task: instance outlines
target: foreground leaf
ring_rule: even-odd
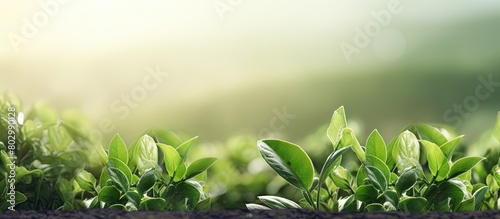
[[[336,110],[332,116],[332,118],[329,126],[327,130],[327,135],[330,140],[332,144],[334,149],[337,149],[337,145],[339,144],[340,140],[342,137],[342,133],[343,131],[347,126],[346,118],[344,109],[343,105]]]
[[[275,196],[259,196],[258,198],[265,204],[271,208],[274,209],[283,209],[302,208],[298,204],[292,201],[281,197]]]
[[[314,171],[312,162],[303,149],[296,145],[291,143],[279,140],[262,140],[258,142],[258,147],[263,158],[278,174],[291,184],[301,190],[308,191],[313,182]]]
[[[472,157],[465,157],[458,160],[453,163],[448,174],[448,178],[453,178],[459,175],[468,171],[481,161],[485,159],[486,158],[480,157],[476,157],[470,156]]]

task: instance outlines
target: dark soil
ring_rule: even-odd
[[[398,212],[376,213],[339,213],[317,212],[301,210],[282,210],[260,211],[236,210],[214,211],[182,212],[169,212],[165,211],[161,212],[144,211],[136,212],[126,212],[118,210],[106,209],[89,209],[78,211],[20,211],[12,212],[12,211],[0,213],[0,219],[7,218],[29,218],[38,219],[53,218],[55,219],[60,218],[91,219],[89,218],[110,219],[126,219],[130,218],[149,219],[206,219],[211,218],[234,219],[268,219],[272,218],[295,219],[307,219],[305,218],[318,219],[326,218],[333,219],[339,219],[343,218],[350,219],[404,219],[408,218],[419,219],[449,218],[452,219],[470,219],[474,218],[495,219],[500,219],[500,211],[465,212],[447,213],[436,212],[418,213],[404,213]]]

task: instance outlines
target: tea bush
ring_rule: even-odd
[[[186,160],[189,152],[197,137],[182,142],[174,133],[166,130],[152,130],[140,138],[128,150],[126,145],[119,135],[115,136],[110,143],[107,154],[103,154],[101,158],[106,164],[98,180],[87,171],[81,171],[76,178],[77,183],[85,192],[93,196],[85,200],[89,208],[115,208],[129,211],[142,210],[202,210],[210,208],[211,200],[204,189],[203,182],[193,178],[203,173],[214,164],[217,158],[202,158],[187,165]]]
[[[463,156],[463,153],[453,153],[463,136],[450,136],[448,131],[424,124],[411,125],[387,144],[376,129],[371,133],[363,147],[347,124],[344,109],[340,107],[333,115],[326,133],[333,146],[333,151],[324,162],[320,171],[316,172],[311,160],[302,148],[295,144],[277,139],[266,139],[258,142],[258,147],[262,156],[271,168],[291,185],[301,191],[303,198],[297,202],[277,196],[258,196],[262,204],[247,204],[247,209],[271,209],[302,208],[326,211],[346,211],[350,212],[363,211],[405,211],[409,212],[428,211],[466,211],[498,209],[498,194],[500,182],[500,171],[498,150],[494,153],[488,153],[485,157],[475,156]],[[348,151],[353,151],[357,158],[359,165],[356,171],[350,171],[341,165],[342,156]],[[493,131],[495,137],[500,141],[500,116]]]

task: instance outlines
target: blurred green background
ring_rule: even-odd
[[[376,127],[384,137],[392,137],[409,123],[418,122],[440,123],[455,127],[459,133],[466,133],[465,142],[472,142],[484,131],[492,127],[500,105],[500,28],[500,2],[483,0],[475,1],[326,1],[167,1],[125,2],[116,0],[62,1],[41,0],[37,2],[0,0],[0,89],[18,94],[28,105],[38,100],[45,100],[58,109],[76,108],[89,118],[104,143],[118,132],[129,144],[148,128],[160,127],[200,136],[200,152],[224,158],[217,168],[227,171],[227,175],[214,176],[212,187],[215,195],[225,195],[215,207],[243,207],[239,201],[252,202],[256,195],[278,191],[283,184],[259,159],[255,143],[258,138],[277,137],[304,144],[316,144],[306,138],[329,122],[332,112],[341,105],[345,105],[350,124],[362,140]],[[366,44],[356,53],[346,56],[341,47],[346,44],[355,46],[361,38]],[[226,192],[230,186],[253,192],[232,194]],[[239,181],[230,178],[231,172],[249,173]],[[156,79],[148,68],[164,73]],[[367,29],[376,34],[362,38]],[[262,188],[271,178],[274,186]],[[483,81],[493,80],[488,88]],[[396,8],[399,13],[390,13],[391,8]],[[465,104],[464,112],[456,111]],[[317,147],[329,147],[326,143]]]

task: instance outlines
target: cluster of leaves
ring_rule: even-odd
[[[473,168],[487,158],[475,156],[464,157],[459,153],[453,153],[463,136],[451,137],[446,131],[425,124],[411,125],[387,144],[376,129],[369,136],[364,147],[358,141],[352,129],[347,126],[344,108],[340,107],[333,115],[327,134],[333,146],[333,151],[327,158],[319,172],[315,171],[312,161],[302,148],[295,144],[280,140],[272,139],[258,141],[258,147],[262,156],[272,169],[290,184],[300,190],[304,198],[297,202],[276,196],[258,196],[262,204],[247,204],[247,209],[264,209],[305,208],[326,211],[347,211],[351,212],[362,211],[405,211],[409,212],[430,211],[464,211],[498,209],[498,193],[500,186],[500,170],[498,153],[489,157],[490,166],[482,165],[483,178],[474,173],[477,180],[473,180]],[[342,159],[348,151],[357,157],[359,166],[350,171],[340,164]],[[496,137],[500,142],[500,117],[494,131]]]
[[[16,209],[21,210],[64,210],[79,209],[83,207],[76,196],[75,190],[77,186],[74,180],[75,176],[88,162],[90,144],[86,141],[81,141],[85,136],[77,133],[84,133],[86,128],[85,120],[77,113],[70,111],[65,111],[59,116],[54,109],[41,102],[34,105],[30,111],[24,111],[20,99],[9,93],[5,93],[0,98],[0,194],[2,198],[0,202],[0,211],[7,209],[10,205],[5,198],[7,191],[11,186],[15,186]],[[15,157],[8,154],[7,145],[15,145]],[[15,168],[15,180],[9,179],[11,167]]]
[[[90,173],[86,171],[81,171],[76,178],[78,184],[88,196],[85,200],[89,208],[115,208],[129,211],[144,210],[200,210],[209,209],[211,201],[210,197],[204,192],[203,182],[193,179],[203,173],[214,164],[217,158],[204,158],[194,161],[187,166],[186,162],[188,153],[197,137],[182,142],[176,134],[166,130],[154,130],[144,135],[128,149],[121,137],[117,134],[112,140],[108,149],[108,153],[100,153],[105,166],[100,174],[99,181]]]

